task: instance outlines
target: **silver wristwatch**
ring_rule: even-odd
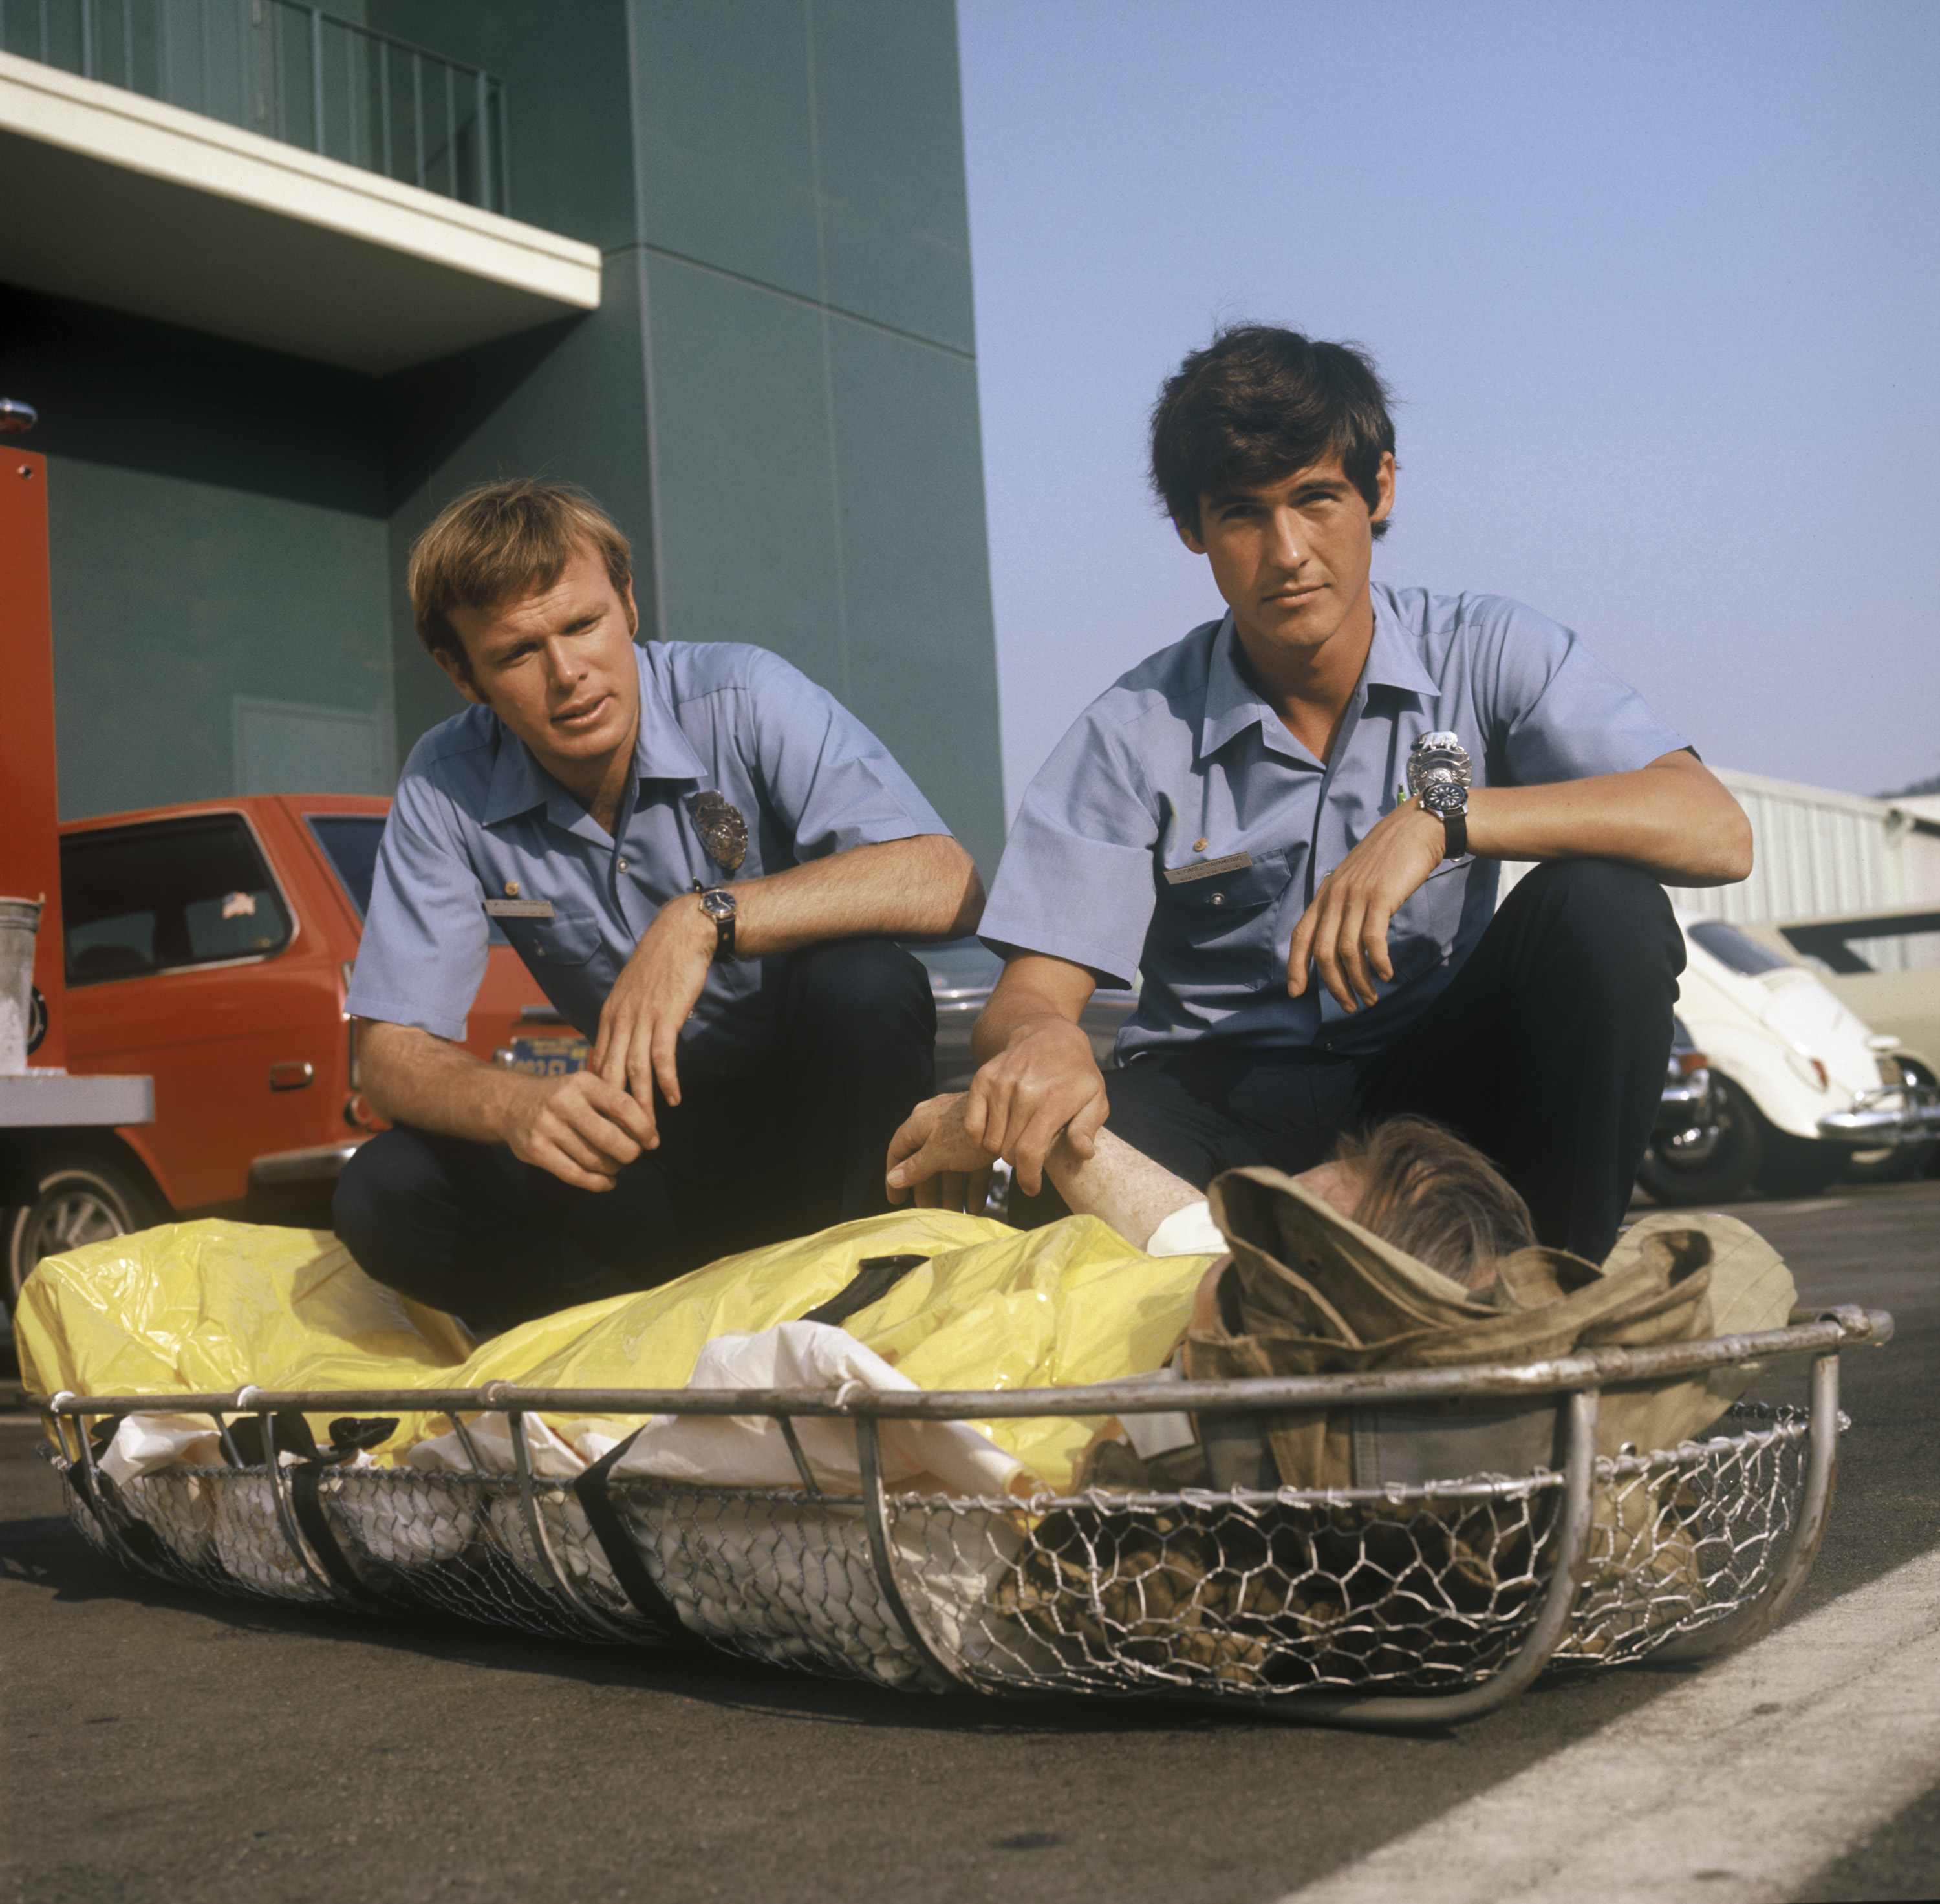
[[[735,894],[724,888],[703,890],[698,897],[701,912],[715,925],[717,939],[713,957],[715,962],[734,960],[735,955],[735,937],[737,902]]]
[[[1454,732],[1438,731],[1423,735],[1414,745],[1408,760],[1407,782],[1410,794],[1420,799],[1423,810],[1441,819],[1445,828],[1445,858],[1456,860],[1467,852],[1466,818],[1472,769],[1470,758]]]

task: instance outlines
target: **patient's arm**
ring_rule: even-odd
[[[1108,1132],[1099,1132],[1094,1156],[1084,1159],[1061,1137],[1046,1159],[1047,1173],[1072,1212],[1098,1217],[1136,1247],[1142,1248],[1164,1217],[1203,1199],[1202,1193]],[[886,1184],[891,1202],[898,1203],[913,1191],[918,1206],[981,1209],[983,1191],[976,1178],[987,1176],[988,1153],[963,1135],[963,1113],[967,1092],[937,1097],[917,1106],[891,1141]]]
[[[1098,1217],[1137,1248],[1144,1248],[1163,1221],[1177,1211],[1204,1201],[1204,1193],[1109,1132],[1101,1129],[1093,1140],[1096,1153],[1089,1159],[1081,1158],[1062,1135],[1046,1159],[1047,1174],[1072,1211]]]

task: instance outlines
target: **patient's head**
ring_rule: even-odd
[[[1444,1128],[1421,1117],[1397,1117],[1341,1140],[1334,1161],[1303,1174],[1300,1182],[1386,1241],[1472,1290],[1487,1287],[1495,1279],[1496,1260],[1535,1241],[1533,1219],[1524,1199],[1478,1150]]]

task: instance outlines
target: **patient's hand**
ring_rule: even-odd
[[[990,1183],[990,1153],[964,1135],[963,1116],[968,1092],[941,1095],[918,1104],[892,1138],[888,1153],[886,1192],[892,1204],[900,1204],[913,1193],[917,1208],[943,1208],[982,1214]]]

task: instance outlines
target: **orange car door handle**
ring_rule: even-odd
[[[269,1069],[269,1086],[273,1092],[289,1091],[304,1088],[313,1080],[314,1071],[313,1065],[307,1061],[273,1063]]]

